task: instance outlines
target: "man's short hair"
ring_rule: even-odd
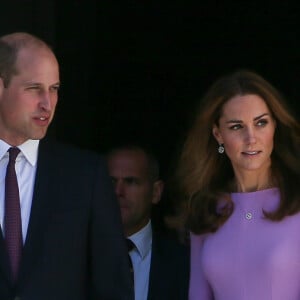
[[[153,153],[152,151],[145,147],[137,144],[123,144],[125,145],[117,146],[115,147],[110,150],[107,155],[108,158],[119,152],[124,151],[133,151],[140,152],[144,154],[147,160],[148,166],[148,171],[149,179],[152,181],[156,181],[160,179],[160,174],[159,163],[156,157]]]

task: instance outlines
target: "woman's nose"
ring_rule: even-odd
[[[245,139],[248,144],[252,144],[256,142],[256,137],[255,130],[252,128],[248,128],[246,131],[245,135]]]

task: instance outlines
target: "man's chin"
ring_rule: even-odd
[[[47,130],[45,130],[45,131],[37,133],[32,134],[30,137],[30,139],[35,140],[40,140],[44,138],[46,136]]]

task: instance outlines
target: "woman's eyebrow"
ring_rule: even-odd
[[[243,121],[241,120],[235,119],[233,119],[226,122],[226,123],[230,124],[231,123],[243,123]],[[268,113],[264,113],[258,116],[253,119],[255,121],[265,116],[267,116],[270,114]]]
[[[263,114],[258,116],[253,119],[256,120],[257,120],[264,116],[268,116],[269,114],[270,113],[265,113]]]

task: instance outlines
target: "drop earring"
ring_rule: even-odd
[[[225,150],[224,148],[224,144],[220,144],[218,148],[218,152],[221,154],[223,154]]]

